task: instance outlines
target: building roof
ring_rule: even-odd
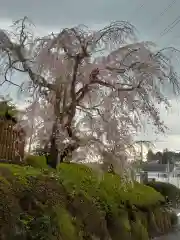
[[[149,162],[151,163],[145,163],[141,165],[141,169],[145,172],[162,172],[162,173],[167,171],[168,167],[168,164],[163,164],[152,162],[154,163]],[[170,172],[172,171],[174,167],[173,164],[170,164],[169,167]]]

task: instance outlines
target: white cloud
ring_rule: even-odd
[[[159,150],[161,151],[166,148],[170,150],[180,150],[180,106],[179,104],[180,98],[176,98],[178,99],[171,99],[171,105],[172,107],[166,111],[162,108],[160,109],[161,117],[161,118],[164,122],[168,128],[168,129],[165,134],[155,134],[151,127],[147,126],[145,130],[146,131],[142,133],[138,136],[138,140],[142,140],[151,141],[155,146],[155,150]],[[145,149],[145,153],[147,153],[147,149]]]

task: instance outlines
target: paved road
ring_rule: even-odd
[[[178,231],[173,233],[166,235],[168,236],[163,236],[159,238],[153,239],[156,240],[180,240],[180,231]]]

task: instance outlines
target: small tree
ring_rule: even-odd
[[[176,94],[179,89],[179,81],[170,61],[165,54],[173,49],[157,50],[151,42],[134,42],[134,27],[126,22],[115,22],[98,31],[89,30],[83,26],[65,29],[57,34],[52,34],[39,38],[35,38],[28,28],[27,19],[22,20],[17,22],[13,35],[0,31],[0,39],[1,55],[4,60],[3,70],[5,75],[4,81],[17,85],[19,85],[7,77],[18,71],[28,75],[28,81],[24,82],[30,93],[38,92],[41,109],[36,117],[41,117],[43,125],[35,129],[41,132],[40,138],[45,135],[48,140],[46,145],[50,142],[50,154],[55,167],[59,156],[60,162],[75,153],[74,158],[80,159],[90,156],[102,159],[106,156],[118,160],[122,154],[129,153],[133,137],[141,127],[142,119],[145,117],[154,124],[159,131],[165,131],[165,124],[160,118],[158,105],[162,104],[166,107],[170,107],[168,99],[163,94],[162,87],[172,85]]]
[[[163,155],[162,152],[158,152],[160,151],[156,152],[155,157],[155,159],[159,161],[161,163],[162,163],[162,159]]]
[[[172,163],[172,159],[173,157],[171,152],[169,151],[167,150],[169,149],[164,149],[162,155],[162,164],[165,164]]]
[[[151,149],[149,149],[147,155],[147,161],[150,161],[148,162],[155,160],[155,155]]]

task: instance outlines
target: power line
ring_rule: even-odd
[[[170,45],[173,40],[178,40],[180,38],[180,34],[174,34],[169,40],[167,44],[168,45]]]
[[[176,19],[163,30],[160,34],[160,38],[164,36],[170,32],[174,29],[176,25],[180,23],[180,14]]]
[[[173,7],[173,6],[177,1],[178,0],[174,0],[166,7],[168,8],[166,8],[160,13],[159,17],[162,17],[167,11]]]
[[[180,22],[180,14],[176,19],[167,26],[160,34],[160,38],[164,37],[167,34],[173,30]],[[159,19],[165,15],[177,2],[177,0],[173,0],[163,9],[165,10],[161,11],[159,15],[154,19],[150,25],[152,25]],[[142,2],[139,7],[135,10],[133,15],[138,11],[143,8],[144,8],[146,3],[144,3]]]
[[[171,0],[171,1],[160,13],[152,22],[150,25],[151,26],[152,24],[152,27],[154,23],[158,21],[157,20],[164,16],[177,2],[177,0]],[[176,25],[180,23],[180,14],[176,19],[163,30],[160,34],[160,38],[161,38],[173,30],[176,26]],[[133,16],[137,13],[135,12],[139,12],[139,10],[143,9],[147,3],[147,2],[142,1],[132,14],[131,16]]]
[[[157,23],[157,20],[165,15],[177,2],[177,0],[171,0],[171,1],[160,13],[152,22],[150,25],[153,25],[156,21]],[[180,23],[180,14],[176,19],[163,30],[160,34],[160,38],[172,31],[175,26]],[[137,8],[135,8],[135,9],[131,15],[131,20],[133,16],[142,9],[146,6],[147,2],[141,1],[141,2]]]
[[[167,46],[170,45],[174,38],[174,40],[176,40],[180,38],[180,34],[176,35],[173,35],[172,38],[171,37],[167,43]]]
[[[132,19],[132,18],[139,10],[143,9],[146,3],[144,3],[144,1],[145,0],[141,1],[140,5],[136,8],[135,9],[132,13],[131,15],[131,19]],[[131,21],[132,21],[133,20],[131,20]]]
[[[154,19],[153,20],[150,25],[151,26],[155,24],[153,23],[156,23],[158,19],[162,17],[176,4],[177,0],[173,0],[161,13],[160,11],[160,14]]]

